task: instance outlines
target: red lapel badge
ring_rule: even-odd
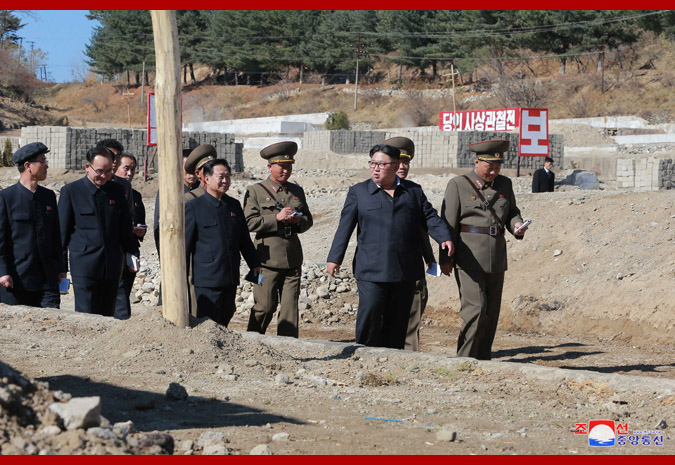
[[[115,201],[112,199],[111,198],[109,202],[110,204],[111,205],[115,205]]]

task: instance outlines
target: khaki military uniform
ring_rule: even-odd
[[[421,323],[421,318],[428,302],[428,291],[426,279],[424,276],[421,280],[416,281],[415,286],[415,292],[409,318],[404,350],[419,351],[419,331]],[[433,252],[427,231],[423,227],[420,230],[420,242],[422,246],[422,254],[427,266],[436,262],[434,258]]]
[[[455,275],[460,293],[462,326],[459,336],[457,355],[489,360],[499,317],[504,274],[507,269],[507,253],[504,232],[499,226],[490,211],[477,196],[475,191],[463,176],[457,176],[448,182],[441,211],[441,215],[449,225],[455,249],[454,256],[449,258],[441,252],[439,257],[441,263],[455,261]],[[468,176],[470,180],[479,190],[509,231],[513,233],[515,223],[523,221],[516,203],[511,180],[504,176],[498,175],[490,185],[480,178],[474,170]]]
[[[254,285],[254,295],[255,303],[249,319],[248,330],[264,334],[276,311],[280,299],[281,308],[278,320],[277,335],[298,337],[298,303],[303,256],[301,244],[298,235],[308,230],[313,224],[312,216],[308,208],[304,191],[299,185],[287,181],[283,186],[268,179],[248,187],[244,199],[244,213],[249,231],[255,233],[255,246],[263,268],[262,274],[266,277],[261,285]],[[279,211],[277,201],[281,207],[289,207],[302,214],[298,224],[286,224],[277,221],[276,216]]]

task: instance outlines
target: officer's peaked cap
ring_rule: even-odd
[[[489,140],[471,144],[469,146],[470,150],[475,152],[477,160],[493,163],[503,163],[505,159],[503,154],[507,152],[510,144],[510,140]]]
[[[195,170],[199,169],[203,165],[210,160],[216,158],[217,154],[215,148],[209,144],[201,144],[192,151],[186,160],[184,169],[189,174],[195,174]]]
[[[392,146],[400,150],[400,157],[404,162],[406,158],[409,160],[413,159],[414,157],[415,146],[412,140],[406,137],[392,137],[382,142],[382,144]]]
[[[285,141],[270,145],[261,150],[260,154],[262,158],[267,160],[269,164],[280,163],[295,163],[294,156],[297,152],[297,143],[290,141]]]

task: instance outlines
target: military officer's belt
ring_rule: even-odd
[[[274,237],[289,238],[292,236],[297,234],[293,227],[289,226],[278,227],[280,228],[276,232],[269,234],[257,234],[255,238],[263,238]]]
[[[460,231],[463,232],[483,234],[487,234],[492,236],[503,235],[505,231],[501,227],[497,225],[493,225],[488,227],[481,227],[465,225],[460,225]]]

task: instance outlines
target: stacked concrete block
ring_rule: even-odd
[[[244,170],[243,159],[243,144],[236,144],[232,134],[197,131],[190,131],[192,132],[183,131],[182,136],[182,147],[185,149],[193,149],[202,144],[210,144],[215,148],[219,158],[226,160],[234,172],[240,172]]]
[[[83,168],[86,162],[86,154],[89,149],[95,146],[98,141],[105,139],[116,139],[124,146],[126,151],[136,156],[139,164],[139,171],[143,169],[146,151],[147,131],[142,129],[103,128],[63,127],[45,127],[33,126],[22,128],[22,145],[37,141],[42,142],[49,147],[51,151],[49,156],[50,166],[55,168],[72,169],[78,170]],[[184,132],[182,136],[182,148],[193,148],[203,143],[213,144],[219,155],[228,161],[234,171],[243,171],[243,157],[242,148],[237,149],[233,135],[229,134],[197,132],[193,133]],[[156,159],[153,164],[156,168]]]
[[[663,159],[659,161],[658,174],[658,190],[666,190],[675,189],[675,164],[673,159]]]
[[[312,131],[304,132],[302,139],[303,148],[308,150],[321,151],[329,151],[330,149],[331,131],[325,130],[318,130],[316,131]]]
[[[453,168],[457,167],[457,145],[458,137],[456,133],[446,132],[442,132],[434,127],[432,128],[411,128],[387,129],[385,139],[398,136],[410,138],[415,144],[415,156],[410,167],[437,168]]]
[[[468,148],[469,144],[488,139],[509,139],[511,144],[504,167],[517,168],[518,134],[501,132],[444,132],[435,127],[425,127],[423,128],[401,128],[376,131],[313,131],[303,133],[303,148],[310,150],[329,150],[335,153],[367,153],[371,147],[391,137],[399,136],[411,138],[415,144],[416,149],[412,167],[434,168],[469,168],[473,166],[474,154]],[[550,156],[554,159],[555,166],[564,166],[564,144],[563,135],[549,135]],[[521,157],[520,167],[535,169],[543,166],[543,157]]]
[[[620,188],[632,189],[640,191],[649,191],[675,189],[675,164],[673,159],[665,159],[650,157],[637,158],[618,159],[616,172],[617,186]]]
[[[616,166],[617,187],[622,188],[635,188],[635,159],[618,159]]]
[[[647,191],[652,189],[652,177],[653,161],[649,159],[645,158],[640,158],[635,161],[635,189],[642,191]]]
[[[337,154],[365,153],[369,152],[373,145],[377,144],[382,141],[382,136],[381,132],[375,131],[361,131],[337,130],[335,131],[330,131],[330,150]]]

